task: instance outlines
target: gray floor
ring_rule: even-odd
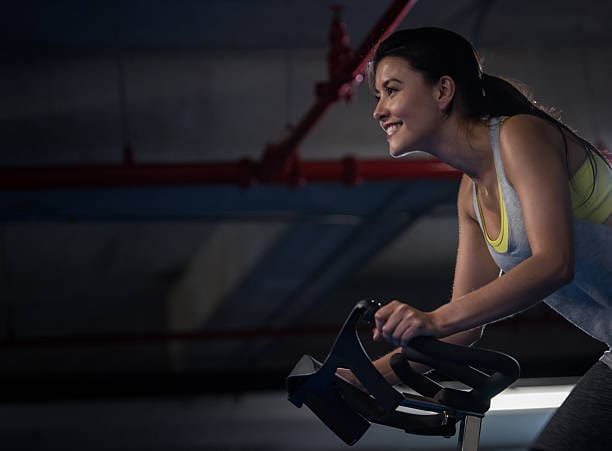
[[[3,450],[17,451],[28,450],[77,450],[102,451],[117,450],[192,451],[259,451],[304,450],[331,451],[352,449],[364,451],[451,450],[456,448],[456,438],[421,437],[408,435],[398,430],[373,425],[356,445],[349,448],[319,422],[307,408],[298,409],[287,402],[285,392],[266,392],[231,396],[212,396],[192,398],[116,400],[5,404],[0,404],[0,441]],[[481,438],[481,450],[524,451],[551,413],[551,410],[531,411],[490,412],[484,419]]]

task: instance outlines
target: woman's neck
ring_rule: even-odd
[[[494,165],[490,140],[488,123],[480,121],[476,122],[470,122],[459,120],[453,115],[444,122],[441,130],[440,137],[435,149],[430,153],[451,166],[465,173],[476,183],[481,184],[486,182],[494,171]]]

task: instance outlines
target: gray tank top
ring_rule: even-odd
[[[605,225],[597,224],[574,218],[573,222],[574,234],[574,250],[575,256],[573,281],[543,300],[569,321],[594,338],[612,347],[612,229]],[[515,191],[509,184],[503,167],[499,144],[500,118],[493,118],[490,122],[490,135],[495,167],[507,216],[508,226],[508,250],[503,253],[498,252],[484,239],[495,262],[503,272],[507,272],[531,255],[531,251],[524,224],[520,201]],[[474,188],[473,197],[474,207],[479,224],[484,234],[484,229],[477,202],[476,192]],[[608,354],[601,360],[612,368],[612,360]]]

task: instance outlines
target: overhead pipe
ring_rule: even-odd
[[[297,150],[298,146],[331,105],[339,99],[349,100],[356,85],[363,81],[363,73],[378,43],[392,32],[418,0],[394,0],[355,52],[348,47],[348,35],[341,20],[338,7],[334,8],[334,16],[330,33],[330,50],[328,54],[328,68],[329,80],[316,85],[317,100],[298,124],[292,128],[288,136],[278,143],[268,145],[260,162],[247,159],[231,162],[176,164],[135,164],[130,149],[124,152],[124,165],[100,165],[52,167],[0,167],[0,189],[9,190],[21,189],[28,190],[63,188],[87,188],[125,186],[233,184],[247,186],[259,182],[298,185],[307,181],[320,182],[342,181],[349,184],[372,180],[430,178],[458,178],[459,173],[442,163],[431,161],[359,160],[351,156],[339,161],[301,161]]]
[[[288,136],[278,143],[269,144],[266,149],[260,167],[259,179],[269,182],[286,180],[288,174],[299,157],[297,151],[299,145],[311,129],[315,126],[332,104],[342,98],[346,100],[351,97],[355,86],[363,82],[365,69],[373,54],[378,43],[388,37],[415,4],[418,0],[394,0],[387,10],[370,31],[356,52],[352,52],[348,46],[348,35],[340,16],[338,7],[334,8],[334,14],[330,34],[330,51],[328,55],[328,67],[329,81],[317,84],[316,88],[317,100],[298,124],[292,127]]]
[[[219,163],[204,163],[177,165],[149,165],[119,166],[115,165],[59,167],[0,168],[0,190],[35,190],[69,188],[121,187],[226,184],[248,186],[257,181],[258,164],[250,159],[237,162]],[[304,161],[294,160],[289,173],[273,182],[296,186],[308,182],[344,182],[347,186],[367,181],[433,179],[454,179],[460,177],[460,172],[441,162],[434,160],[416,160],[396,161],[371,159],[362,161],[350,156],[339,161],[317,160]]]

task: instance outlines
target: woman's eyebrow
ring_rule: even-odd
[[[387,87],[389,83],[395,82],[401,85],[402,83],[402,81],[398,79],[394,78],[389,78],[382,83],[382,87],[383,89]],[[379,90],[375,88],[374,91],[375,95],[379,93]]]
[[[401,80],[394,78],[389,78],[382,83],[382,89],[383,89],[387,88],[389,84],[394,82],[400,84],[400,85],[402,84]],[[378,89],[374,89],[374,92],[377,93],[379,92]]]
[[[388,84],[392,82],[395,82],[399,84],[402,84],[402,81],[398,79],[394,78],[390,78],[386,80],[385,80],[382,85],[383,89],[385,86],[386,88]]]

